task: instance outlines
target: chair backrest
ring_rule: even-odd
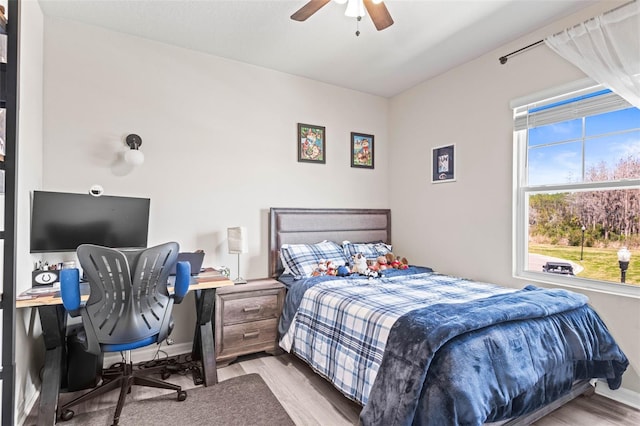
[[[79,246],[77,250],[78,259],[87,277],[90,288],[90,296],[82,312],[89,352],[94,352],[98,349],[95,345],[124,345],[150,339],[159,342],[168,336],[173,300],[168,296],[167,283],[170,271],[176,262],[179,249],[178,243],[171,242],[149,248],[138,250],[122,250],[87,244]]]

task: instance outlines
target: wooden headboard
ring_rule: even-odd
[[[269,226],[269,277],[278,277],[283,270],[279,255],[279,248],[284,244],[311,244],[326,240],[334,241],[341,244],[345,240],[353,242],[368,242],[381,241],[391,244],[391,211],[387,209],[313,209],[291,208],[271,208]]]

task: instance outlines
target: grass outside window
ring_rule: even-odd
[[[529,244],[529,254],[538,254],[563,259],[581,265],[584,269],[576,275],[582,278],[612,282],[620,282],[621,272],[619,267],[616,248],[602,248],[584,247],[583,260],[580,260],[581,252],[581,246],[562,246],[539,244]],[[631,250],[632,254],[628,269],[626,273],[626,284],[640,285],[640,252]]]

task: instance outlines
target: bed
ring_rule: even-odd
[[[269,240],[269,274],[287,285],[287,295],[279,326],[280,346],[303,360],[345,395],[363,406],[360,418],[362,425],[440,425],[453,424],[476,425],[497,422],[501,424],[529,424],[574,397],[591,389],[590,379],[606,379],[611,389],[618,388],[629,362],[584,296],[568,291],[527,286],[522,291],[439,274],[427,267],[411,266],[405,270],[387,269],[375,278],[359,275],[339,276],[313,274],[319,260],[340,263],[358,251],[371,257],[391,249],[391,211],[386,209],[311,209],[271,208],[270,213]]]

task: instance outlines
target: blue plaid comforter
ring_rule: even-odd
[[[441,275],[417,268],[406,271],[392,271],[380,279],[320,277],[290,282],[280,326],[282,347],[303,359],[347,396],[364,405],[359,421],[366,426],[414,425],[418,426],[475,425],[507,419],[534,411],[568,392],[576,379],[606,378],[611,389],[618,388],[629,362],[597,314],[588,304],[586,296],[562,290],[539,289],[532,286],[518,290]]]
[[[320,374],[329,380],[348,397],[364,405],[367,401],[383,357],[389,332],[396,320],[410,311],[440,303],[457,304],[515,291],[507,288],[429,272],[419,272],[427,269],[411,268],[406,271],[389,271],[388,275],[374,279],[356,276],[342,278],[330,277],[316,277],[291,283],[284,317],[288,317],[287,312],[295,312],[293,319],[281,339],[280,344],[283,349],[294,352]],[[294,286],[300,286],[306,289],[300,301],[295,291]]]

